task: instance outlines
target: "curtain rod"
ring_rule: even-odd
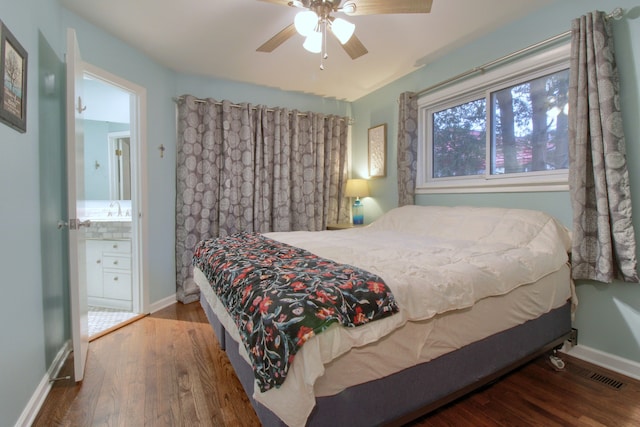
[[[352,125],[355,121],[349,117],[339,117],[339,120],[347,120],[347,125]],[[199,103],[207,103],[206,99],[195,98],[194,102]],[[173,97],[173,101],[177,103],[185,98],[181,97]],[[302,112],[298,112],[296,116],[300,116],[304,117],[308,116],[308,113]],[[243,105],[231,103],[230,106],[233,107],[240,107]],[[266,112],[272,112],[276,110],[272,108],[267,108]],[[218,101],[213,103],[216,105],[222,105],[222,102]],[[253,111],[257,107],[252,107]],[[288,113],[291,114],[291,112]]]
[[[480,66],[471,69],[445,80],[421,90],[414,96],[420,96],[453,82],[464,78],[472,74],[485,71],[486,69],[515,57],[565,38],[571,35],[571,29],[562,33],[549,38],[499,58],[486,63]],[[606,15],[606,19],[611,19],[620,20],[624,15],[624,10],[621,8],[616,8],[610,13]]]

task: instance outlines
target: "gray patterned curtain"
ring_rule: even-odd
[[[632,219],[632,211],[629,180],[626,162],[625,143],[619,99],[619,86],[611,27],[603,12],[592,12],[573,21],[569,97],[570,166],[569,179],[573,216],[572,274],[574,279],[590,279],[608,283],[615,279],[638,283],[635,235]]]
[[[399,114],[397,152],[398,196],[398,206],[411,205],[415,203],[414,199],[416,182],[417,168],[418,128],[418,113],[417,98],[414,93],[408,92],[400,94],[399,103]]]
[[[218,102],[210,98],[203,103],[192,96],[182,96],[178,102],[177,181],[176,214],[176,279],[178,299],[186,304],[199,298],[198,286],[193,281],[192,257],[194,248],[201,239],[228,235],[239,231],[258,232],[308,230],[323,230],[329,222],[349,222],[348,202],[343,193],[348,173],[347,156],[348,121],[344,118],[311,113],[299,114],[295,111],[247,104],[235,105],[228,101]]]

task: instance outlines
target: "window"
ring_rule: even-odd
[[[568,121],[569,51],[568,45],[533,56],[420,99],[420,136],[417,193],[439,192],[498,191],[535,191],[566,190],[568,174]]]

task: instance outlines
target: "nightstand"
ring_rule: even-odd
[[[355,225],[351,223],[336,223],[332,224],[327,224],[326,230],[340,230],[354,228],[361,227],[365,225],[363,224]]]

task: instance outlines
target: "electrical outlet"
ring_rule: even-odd
[[[572,346],[576,346],[578,343],[578,331],[576,328],[572,328],[568,339]]]

